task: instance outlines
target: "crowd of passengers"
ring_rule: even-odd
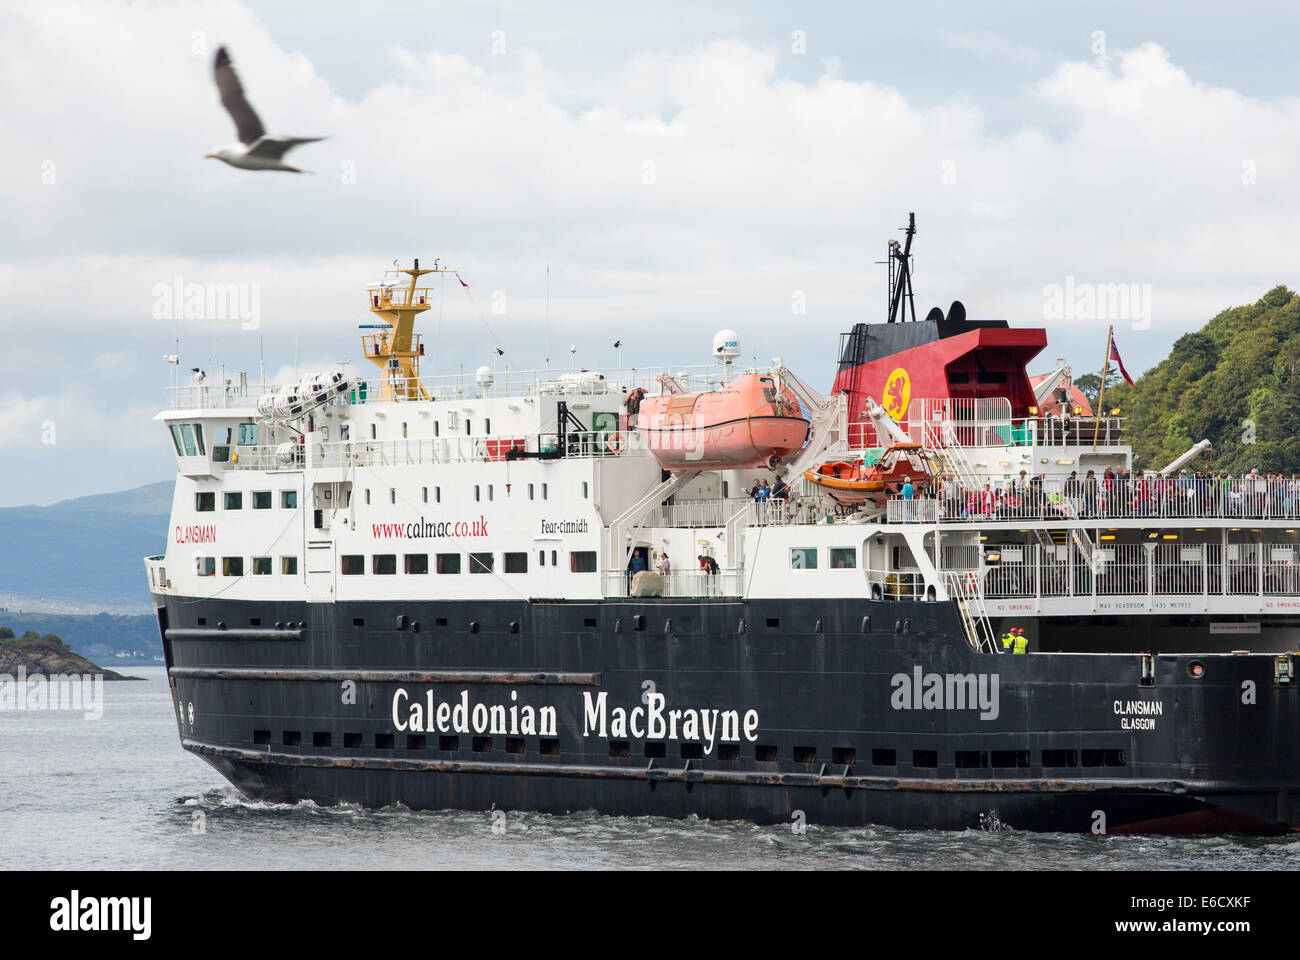
[[[1046,482],[1044,473],[1031,477],[1026,470],[1004,485],[986,484],[975,490],[954,479],[942,482],[917,481],[910,497],[900,489],[892,495],[909,499],[938,499],[938,518],[951,520],[988,519],[1023,519],[1218,516],[1251,518],[1300,517],[1300,476],[1253,470],[1243,477],[1231,477],[1225,472],[1182,469],[1176,476],[1136,475],[1119,465],[1106,467],[1100,475],[1090,469],[1081,478],[1075,470],[1063,481]]]

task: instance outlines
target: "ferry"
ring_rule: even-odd
[[[178,464],[166,554],[145,559],[181,741],[253,800],[426,809],[572,811],[832,825],[1085,832],[1284,832],[1300,827],[1300,698],[1294,676],[1300,609],[1300,484],[1207,471],[1205,442],[1171,463],[1135,469],[1120,409],[1093,410],[1063,359],[1032,376],[1047,333],[969,316],[960,301],[916,319],[911,283],[912,219],[903,244],[891,241],[889,313],[843,334],[835,368],[798,375],[783,364],[737,370],[738,338],[724,330],[708,363],[605,371],[480,370],[472,376],[426,375],[418,322],[456,271],[401,265],[357,299],[368,378],[321,370],[288,385],[253,384],[245,374],[174,383],[157,423]],[[838,499],[814,480],[824,464],[873,464],[893,448],[923,469],[869,497]],[[1023,655],[1001,641],[1015,627],[1030,640]]]

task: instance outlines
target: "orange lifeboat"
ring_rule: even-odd
[[[636,427],[663,470],[774,468],[785,458],[800,450],[808,438],[810,425],[794,395],[787,389],[779,391],[772,376],[748,373],[736,378],[720,390],[702,393],[678,393],[641,400]]]
[[[814,485],[845,506],[859,506],[869,502],[881,507],[890,493],[909,480],[918,485],[933,478],[934,472],[928,453],[917,443],[896,443],[888,448],[878,463],[867,466],[863,460],[852,461],[828,461],[802,474]]]

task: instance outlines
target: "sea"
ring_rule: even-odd
[[[1024,833],[1011,828],[957,832],[821,827],[814,824],[756,825],[744,822],[605,816],[589,811],[554,816],[528,812],[415,812],[399,807],[371,810],[349,805],[277,804],[248,801],[200,759],[181,749],[163,666],[125,669],[143,682],[104,683],[104,710],[97,720],[72,711],[0,710],[0,836],[5,837],[4,869],[103,870],[325,870],[356,869],[533,870],[988,870],[1021,869],[1116,870],[1290,870],[1300,868],[1300,836],[1139,837]]]

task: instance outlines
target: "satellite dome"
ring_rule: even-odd
[[[740,355],[739,340],[738,335],[734,330],[724,329],[715,334],[713,341],[713,346],[712,350],[714,357],[728,364]]]
[[[484,365],[476,369],[475,378],[479,386],[486,390],[492,387],[494,380],[494,373],[491,367]]]

